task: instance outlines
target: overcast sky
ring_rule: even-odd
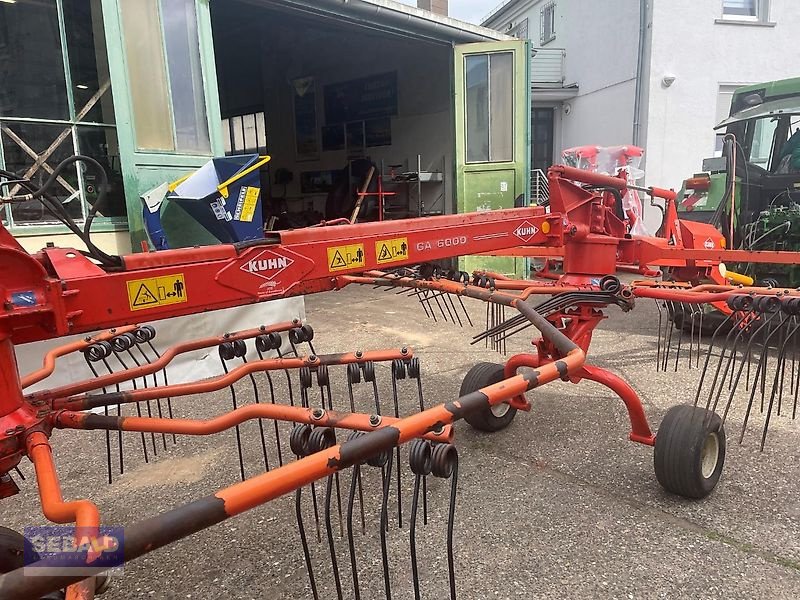
[[[449,13],[452,17],[476,24],[479,24],[483,17],[487,15],[493,8],[502,3],[501,0],[449,0]],[[416,0],[399,0],[405,4],[417,5]]]

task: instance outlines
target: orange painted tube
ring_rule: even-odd
[[[82,381],[51,389],[33,393],[28,396],[28,400],[49,400],[55,398],[60,398],[105,387],[109,387],[115,384],[154,373],[164,368],[178,355],[219,345],[223,343],[254,338],[259,335],[285,331],[303,325],[299,322],[283,322],[265,328],[251,329],[220,336],[198,339],[174,345],[169,348],[156,360],[151,363]],[[120,327],[116,335],[124,332]]]
[[[395,423],[399,418],[358,413],[340,413],[328,410],[306,408],[279,404],[259,404],[245,406],[208,420],[129,417],[116,417],[83,412],[63,411],[57,414],[54,419],[54,426],[61,428],[116,430],[138,432],[166,433],[188,435],[208,435],[218,433],[253,419],[267,419],[370,432]],[[451,426],[447,425],[442,428],[441,432],[428,432],[422,438],[437,442],[448,443],[452,441],[454,433]]]
[[[27,452],[34,466],[43,513],[51,522],[63,524],[75,523],[77,527],[93,531],[96,536],[99,525],[99,512],[95,504],[88,500],[79,500],[68,502],[63,501],[61,490],[52,456],[52,450],[47,437],[43,432],[34,431],[26,438]]]
[[[362,352],[358,357],[355,353],[349,353],[252,361],[230,370],[227,374],[197,382],[154,387],[101,394],[84,394],[53,400],[50,406],[55,410],[84,410],[104,406],[188,395],[193,395],[217,391],[231,385],[249,374],[264,371],[301,368],[305,366],[314,367],[321,365],[340,365],[373,361],[380,362],[398,359],[410,359],[413,355],[413,350],[406,348],[403,350],[391,350]]]
[[[20,382],[23,389],[41,381],[52,374],[55,369],[56,359],[70,353],[83,350],[90,345],[95,342],[108,340],[118,335],[132,331],[136,329],[136,325],[122,327],[112,330],[102,332],[94,336],[75,341],[55,348],[47,352],[43,360],[43,367],[25,376],[21,377]]]

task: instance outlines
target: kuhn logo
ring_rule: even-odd
[[[518,228],[514,230],[514,234],[524,242],[527,242],[535,236],[539,232],[539,228],[525,220]]]
[[[283,271],[294,263],[292,259],[281,255],[271,251],[265,251],[241,266],[241,270],[271,281]]]

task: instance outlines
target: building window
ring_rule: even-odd
[[[127,68],[130,81],[131,97],[136,143],[138,150],[203,154],[210,152],[210,142],[203,88],[195,0],[121,0],[121,11],[125,42]]]
[[[555,29],[555,23],[556,3],[552,1],[546,4],[541,8],[540,15],[541,26],[540,29],[540,43],[543,45],[553,40],[556,34]]]
[[[37,186],[43,184],[61,160],[78,153],[92,156],[104,167],[109,177],[104,206],[99,208],[96,223],[125,225],[126,210],[108,69],[101,5],[101,0],[53,0],[49,2],[0,2],[0,153],[0,167]],[[62,172],[51,192],[72,219],[81,223],[98,196],[97,173],[79,163]],[[42,231],[40,226],[59,225],[59,221],[36,200],[2,206],[0,215],[7,226],[18,233]],[[23,193],[18,185],[7,185],[0,193],[11,196]]]
[[[525,18],[509,28],[508,35],[515,37],[519,39],[528,39],[529,35],[528,20],[529,19]]]
[[[734,20],[761,21],[766,21],[768,16],[768,0],[722,0],[723,18]]]
[[[471,163],[478,162],[505,162],[513,160],[513,111],[514,77],[513,52],[499,52],[488,54],[465,56],[466,114],[466,161]]]
[[[258,112],[230,117],[222,120],[223,142],[226,155],[251,154],[267,154],[267,141],[264,112]]]

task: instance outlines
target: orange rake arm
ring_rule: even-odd
[[[256,372],[291,369],[306,367],[315,368],[321,365],[338,365],[413,358],[412,349],[405,348],[400,350],[391,350],[336,354],[291,358],[267,359],[249,362],[230,370],[227,374],[197,382],[161,386],[101,394],[83,394],[52,401],[52,409],[57,410],[86,410],[99,407],[188,395],[193,395],[217,391],[229,386],[246,376]]]
[[[398,422],[400,418],[356,413],[339,413],[319,408],[314,409],[278,404],[257,404],[240,408],[208,420],[131,417],[115,417],[83,412],[63,411],[56,415],[53,426],[60,428],[92,430],[115,430],[135,432],[147,432],[192,435],[207,435],[219,433],[253,419],[267,419],[370,432]],[[431,441],[447,443],[452,442],[453,434],[452,426],[444,426],[440,431],[432,431],[420,436]]]

